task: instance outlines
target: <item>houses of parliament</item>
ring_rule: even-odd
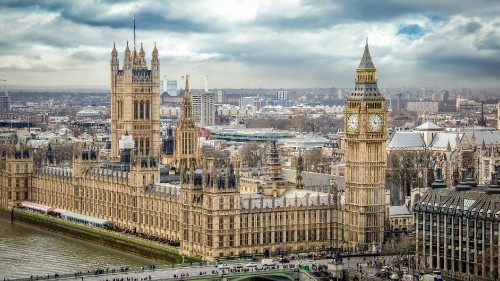
[[[101,159],[98,147],[75,148],[71,167],[54,164],[54,152],[49,146],[43,165],[34,165],[32,149],[18,145],[3,146],[0,156],[0,207],[7,208],[18,206],[23,202],[31,202],[111,221],[119,228],[180,242],[179,251],[184,254],[196,255],[211,259],[255,255],[269,256],[325,251],[334,248],[366,250],[381,246],[384,235],[384,189],[386,162],[385,144],[387,137],[386,110],[385,99],[378,90],[376,72],[367,44],[357,71],[355,86],[347,99],[345,116],[346,164],[345,189],[339,190],[334,182],[324,190],[312,190],[303,184],[300,158],[294,183],[286,181],[283,176],[276,143],[272,143],[267,158],[267,165],[262,191],[254,194],[240,194],[241,168],[238,159],[228,159],[225,168],[216,168],[213,159],[201,155],[189,87],[189,79],[186,77],[180,117],[172,138],[161,141],[160,135],[159,54],[155,44],[149,67],[143,47],[130,49],[127,42],[121,66],[116,47],[112,49],[110,62],[111,98],[111,150],[109,159]],[[167,161],[172,167],[165,177],[161,176],[160,163]]]

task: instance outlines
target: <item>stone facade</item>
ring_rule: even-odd
[[[258,193],[242,192],[238,160],[229,159],[225,168],[216,168],[211,158],[199,154],[198,129],[195,125],[187,75],[185,90],[180,111],[180,119],[175,130],[175,139],[169,142],[173,168],[160,178],[159,106],[158,81],[158,51],[154,48],[150,71],[145,64],[142,46],[140,52],[125,50],[124,70],[119,70],[116,48],[111,53],[112,159],[100,159],[99,148],[89,147],[75,150],[71,167],[54,164],[51,149],[47,154],[47,162],[35,168],[30,148],[5,146],[0,157],[0,205],[4,207],[18,206],[23,200],[112,221],[117,227],[179,242],[181,253],[201,256],[207,259],[261,255],[267,256],[326,251],[332,248],[354,249],[365,245],[382,243],[384,214],[383,187],[385,163],[385,100],[381,96],[374,101],[349,99],[350,115],[356,108],[360,116],[359,132],[348,134],[347,178],[345,184],[349,196],[346,213],[336,180],[326,177],[302,176],[302,169],[296,169],[295,184],[283,177],[275,142],[268,156],[268,164],[262,176]],[[370,116],[379,114],[384,122],[381,131],[368,129]],[[309,183],[321,178],[321,187],[309,188]],[[362,76],[375,73],[370,71],[361,72]],[[368,170],[371,174],[361,174],[361,170]]]
[[[368,250],[373,250],[380,247],[384,238],[385,208],[384,191],[386,168],[387,113],[386,103],[377,86],[376,70],[371,59],[367,43],[362,60],[357,69],[356,85],[353,91],[348,95],[345,112],[345,130],[346,134],[345,141],[346,150],[345,165],[345,187],[347,232],[346,239],[349,243],[349,248]]]

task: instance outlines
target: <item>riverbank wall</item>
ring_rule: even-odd
[[[170,263],[199,262],[202,258],[191,256],[182,256],[179,252],[178,248],[165,244],[110,230],[90,226],[53,217],[47,215],[21,209],[15,208],[13,217],[14,223],[19,222],[35,226],[44,229],[93,243],[100,244],[115,249],[141,256],[149,259],[153,259],[165,263]],[[13,210],[0,207],[0,216],[10,220]]]

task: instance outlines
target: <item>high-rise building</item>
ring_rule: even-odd
[[[384,238],[384,227],[385,213],[384,192],[386,165],[387,116],[386,101],[378,89],[376,71],[369,52],[368,43],[366,43],[364,53],[356,72],[355,87],[347,97],[345,113],[346,171],[345,183],[346,197],[346,213],[347,233],[346,239],[349,243],[349,248],[371,250],[375,247],[381,246]]]
[[[140,51],[137,53],[135,45],[132,52],[129,50],[128,42],[124,53],[123,68],[120,69],[117,50],[114,45],[111,56],[111,156],[114,160],[119,159],[120,154],[118,144],[119,140],[127,131],[134,139],[138,155],[152,155],[159,156],[161,147],[159,130],[160,126],[159,117],[160,96],[159,91],[159,69],[160,65],[158,55],[158,51],[155,46],[152,53],[151,68],[148,68],[145,57],[145,53],[141,44]]]
[[[5,95],[4,96],[0,96],[0,113],[4,113],[9,111],[10,109],[10,98],[7,91],[5,91]]]
[[[169,95],[170,96],[177,96],[177,80],[167,80],[167,92]]]
[[[224,103],[224,100],[225,90],[217,90],[217,101],[216,103],[220,104]]]
[[[288,100],[288,91],[286,90],[279,90],[278,89],[276,98],[279,100]]]
[[[202,92],[198,92],[196,93],[192,93],[191,96],[194,118],[195,117],[196,124],[203,127],[210,126],[215,126],[215,103],[216,95],[212,93]]]

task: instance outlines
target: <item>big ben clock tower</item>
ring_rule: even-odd
[[[385,211],[384,200],[384,192],[386,165],[387,116],[385,99],[381,94],[377,85],[376,69],[371,59],[367,41],[362,59],[356,71],[355,87],[347,98],[345,110],[346,177],[345,181],[346,195],[346,240],[350,249],[363,250],[371,250],[383,242],[384,232],[384,215]]]

